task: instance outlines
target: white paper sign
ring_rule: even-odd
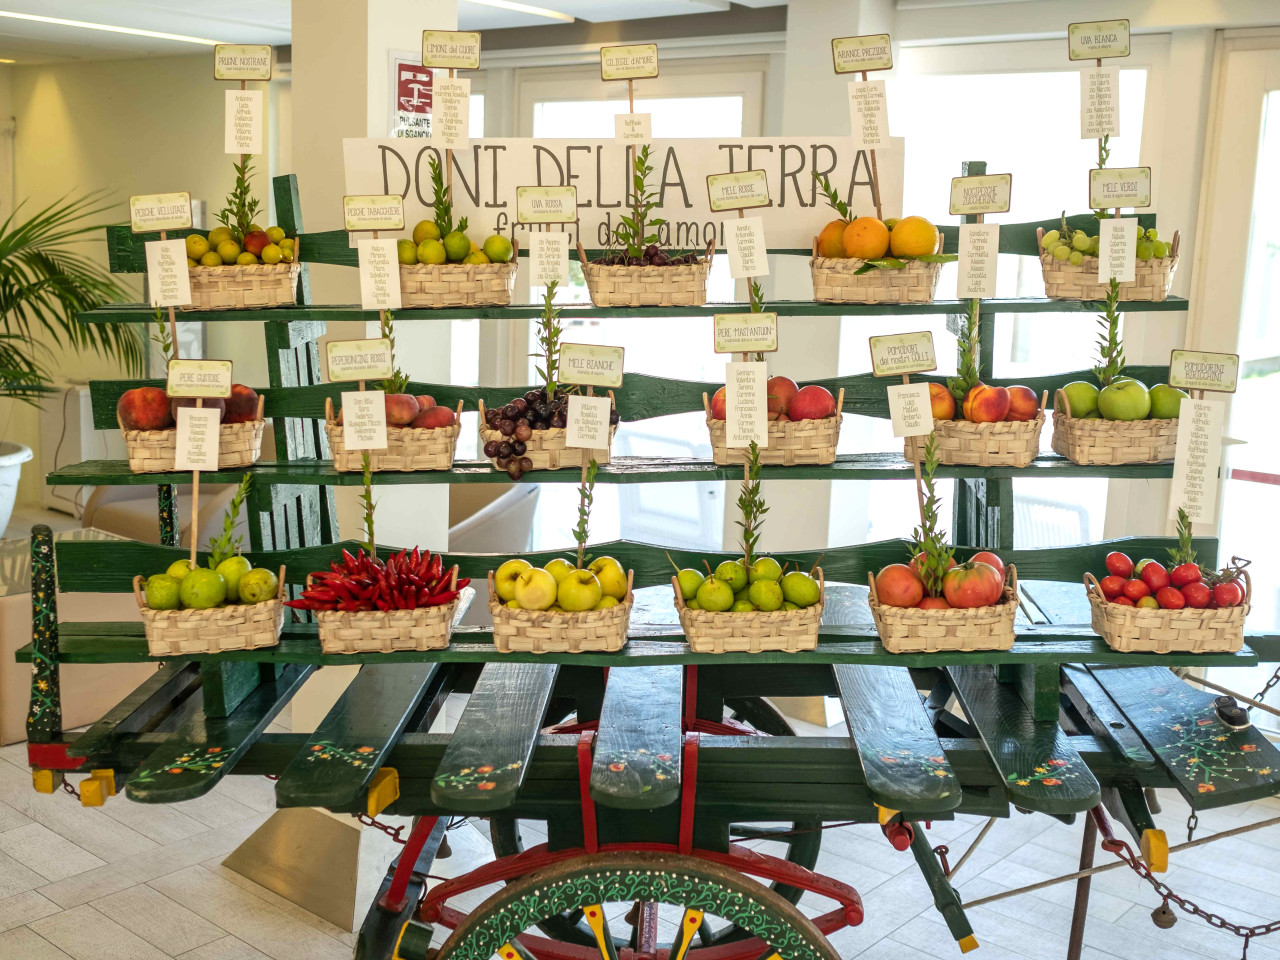
[[[341,394],[343,425],[343,441],[347,450],[379,450],[387,448],[387,432],[384,392],[377,390],[345,392]]]
[[[150,304],[154,307],[181,306],[191,303],[190,277],[184,239],[146,242],[145,246]]]
[[[595,450],[607,450],[609,445],[611,401],[608,396],[588,396],[571,393],[568,399],[565,446]]]
[[[957,298],[989,298],[996,296],[996,279],[999,243],[999,224],[976,224],[960,224],[959,230]]]
[[[436,77],[434,81],[432,110],[431,145],[439,149],[458,149],[467,147],[469,143],[469,112],[470,80],[457,78],[452,79]]]
[[[179,407],[176,411],[176,436],[175,471],[216,471],[218,467],[218,452],[221,411],[214,407],[205,408]]]
[[[1086,67],[1081,70],[1081,139],[1096,139],[1106,136],[1118,136],[1120,132],[1119,117],[1119,67]]]
[[[1098,283],[1107,284],[1113,278],[1120,282],[1132,282],[1135,278],[1135,264],[1137,235],[1134,218],[1105,218],[1100,221]]]
[[[889,385],[887,391],[891,422],[894,436],[899,438],[929,434],[933,429],[930,397],[927,383]]]
[[[727,249],[731,275],[734,279],[767,276],[769,271],[762,218],[757,216],[728,220],[725,225]]]
[[[767,363],[750,361],[746,362],[731,362],[726,364],[726,446],[730,448],[744,448],[755,442],[762,448],[768,446],[767,417],[767,398],[766,387],[768,376]]]
[[[863,81],[850,81],[848,86],[853,140],[857,148],[878,148],[887,146],[889,137],[884,80]]]
[[[647,141],[652,138],[651,123],[651,114],[646,113],[615,114],[615,139],[622,141]]]
[[[224,149],[227,154],[262,154],[262,131],[264,123],[264,96],[262,90],[246,90],[230,89],[225,92],[225,120]]]
[[[400,275],[396,239],[381,239],[363,238],[358,241],[358,253],[362,310],[397,310],[401,308]]]
[[[1185,508],[1191,522],[1211,523],[1215,521],[1225,408],[1225,403],[1183,398],[1180,407],[1174,468],[1168,516],[1174,520],[1179,507]]]
[[[532,232],[529,237],[529,253],[530,285],[535,286],[547,286],[552,280],[566,285],[569,278],[569,236],[567,232]]]

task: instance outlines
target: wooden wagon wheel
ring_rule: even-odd
[[[673,960],[696,960],[699,949],[689,950],[694,930],[705,916],[719,917],[761,943],[740,945],[744,953],[779,960],[840,960],[837,952],[818,929],[795,906],[760,883],[728,867],[680,854],[624,852],[591,855],[568,860],[513,881],[469,913],[435,953],[434,960],[489,960],[496,954],[504,960],[517,960],[538,952],[536,944],[516,945],[516,937],[566,913],[582,912],[593,932],[592,945],[604,960],[617,960],[616,941],[610,933],[607,917],[608,906],[642,901],[684,908],[668,956]]]

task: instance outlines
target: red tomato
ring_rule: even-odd
[[[1125,582],[1127,582],[1124,577],[1117,575],[1112,575],[1102,578],[1099,584],[1103,594],[1108,600],[1112,600],[1123,594]]]
[[[1005,567],[1003,561],[993,553],[987,551],[983,551],[973,555],[970,559],[971,562],[983,562],[988,564],[997,570],[1003,580],[1005,573]]]
[[[920,576],[920,567],[924,558],[923,552],[920,552],[912,559],[908,565],[913,573]],[[957,566],[957,561],[952,556],[948,569]]]
[[[923,584],[913,571],[905,564],[892,564],[885,567],[877,574],[875,582],[877,595],[882,604],[898,607],[914,607],[923,599],[924,593]]]
[[[1174,567],[1169,573],[1170,582],[1172,586],[1180,588],[1188,584],[1199,582],[1201,578],[1201,572],[1199,566],[1194,563],[1183,563]]]
[[[930,597],[926,596],[917,604],[917,608],[922,609],[951,609],[951,606],[944,597]]]
[[[1239,605],[1243,599],[1243,594],[1239,586],[1234,582],[1216,584],[1212,589],[1213,598],[1218,607],[1233,607]]]
[[[1122,552],[1115,551],[1106,555],[1105,562],[1106,568],[1110,574],[1128,579],[1132,574],[1135,565],[1129,556]]]
[[[1186,585],[1180,588],[1187,605],[1192,608],[1201,609],[1207,607],[1212,597],[1211,589],[1205,583],[1197,581]]]
[[[1151,593],[1150,589],[1145,582],[1139,579],[1133,579],[1126,581],[1123,590],[1123,595],[1134,602]]]
[[[1173,610],[1182,609],[1186,604],[1186,599],[1184,595],[1178,588],[1171,586],[1165,586],[1156,592],[1155,597],[1160,607]]]
[[[999,601],[1003,592],[1004,581],[998,571],[988,563],[969,561],[948,571],[943,579],[943,593],[952,607],[963,608],[972,608],[992,605]]]
[[[1170,577],[1164,566],[1153,560],[1144,565],[1140,574],[1141,579],[1153,593],[1170,584]]]
[[[1122,605],[1131,606],[1135,606],[1135,602],[1128,597],[1123,595],[1114,599],[1112,602]]]

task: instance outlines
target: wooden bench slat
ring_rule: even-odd
[[[1063,691],[1088,723],[1092,733],[1106,742],[1111,749],[1140,769],[1147,770],[1154,768],[1157,762],[1132,724],[1090,672],[1083,665],[1063,664]]]
[[[141,731],[171,703],[185,698],[197,688],[201,679],[199,665],[186,660],[174,660],[165,664],[76,739],[67,749],[68,756],[86,757],[110,752],[118,736]]]
[[[955,810],[962,798],[960,785],[935,734],[919,694],[906,668],[897,667],[842,664],[832,666],[846,720],[860,759],[868,789],[876,803],[888,809],[922,815]]]
[[[513,804],[526,772],[560,667],[553,663],[488,663],[482,670],[433,779],[431,789],[432,802],[451,811],[474,813],[503,809]]]
[[[610,672],[605,690],[590,779],[591,796],[601,805],[624,809],[653,809],[673,803],[680,795],[681,727],[683,667],[672,665]]]

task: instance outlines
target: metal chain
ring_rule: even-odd
[[[61,784],[63,791],[79,800],[81,799],[79,791],[64,777]]]
[[[1276,670],[1261,689],[1252,699],[1259,701],[1264,701],[1267,693],[1280,682],[1280,666]],[[1250,706],[1245,709],[1252,709]]]
[[[362,814],[352,814],[351,816],[363,825],[377,829],[384,833],[397,843],[403,846],[407,841],[402,836],[403,831],[411,824],[404,824],[395,828],[372,817]]]
[[[1187,828],[1187,838],[1188,842],[1193,840],[1195,830],[1198,828],[1198,813],[1193,809],[1187,820],[1186,826]]]

